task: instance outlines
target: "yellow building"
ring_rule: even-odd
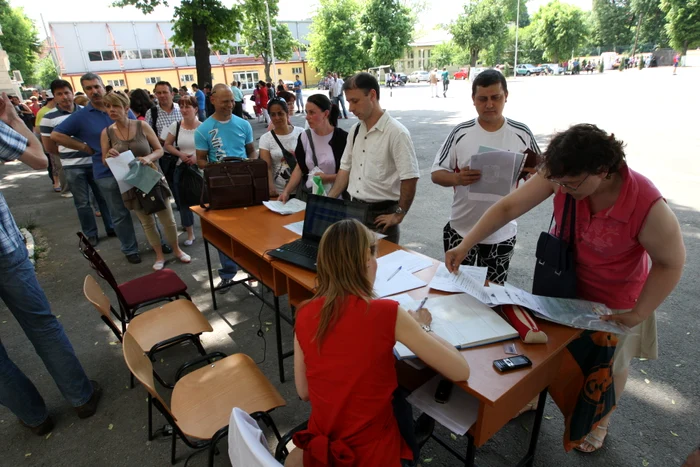
[[[431,61],[431,55],[432,49],[438,45],[451,40],[451,36],[447,31],[439,30],[434,30],[420,36],[409,45],[405,52],[404,57],[395,63],[396,71],[408,74],[418,70],[428,71],[435,66]]]

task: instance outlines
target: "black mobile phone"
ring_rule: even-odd
[[[501,372],[505,372],[532,366],[532,363],[529,358],[524,355],[519,355],[515,356],[496,360],[492,363],[496,369]]]
[[[438,385],[434,397],[436,402],[441,404],[445,404],[448,400],[453,386],[452,382],[446,379],[442,379]]]

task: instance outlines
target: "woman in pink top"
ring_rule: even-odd
[[[538,173],[524,185],[492,206],[458,246],[446,253],[446,266],[453,272],[474,245],[506,224],[531,210],[554,194],[554,211],[556,220],[560,221],[566,195],[571,195],[576,202],[575,253],[577,280],[577,294],[580,298],[605,303],[615,314],[600,319],[617,321],[633,329],[633,334],[619,336],[612,367],[615,394],[618,401],[624,389],[631,357],[657,358],[655,311],[679,282],[685,260],[685,250],[678,221],[655,186],[645,177],[628,168],[621,142],[594,125],[580,124],[554,136],[543,157]],[[576,449],[591,453],[601,447],[607,431],[609,413]]]

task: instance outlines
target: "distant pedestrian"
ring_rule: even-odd
[[[443,83],[443,97],[446,98],[446,93],[448,89],[449,85],[449,73],[446,69],[444,66],[441,75],[441,76]]]
[[[680,53],[678,53],[674,56],[673,61],[673,75],[677,74],[676,73],[677,68],[679,65],[681,58],[681,57]]]
[[[199,120],[203,122],[206,118],[206,97],[204,93],[199,88],[198,84],[192,84],[191,87],[198,104],[198,116]]]
[[[295,93],[296,101],[296,107],[297,109],[296,114],[304,112],[304,104],[302,95],[302,91],[303,83],[300,79],[299,75],[294,76],[296,79],[294,83],[293,88]]]
[[[439,80],[437,67],[435,69],[430,72],[429,77],[430,88],[431,98],[435,97],[439,98],[437,86]]]
[[[343,91],[344,80],[338,75],[334,73],[334,86],[333,93],[334,97],[330,100],[341,109],[342,107],[342,118],[348,119]]]

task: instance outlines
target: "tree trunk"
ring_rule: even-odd
[[[687,55],[687,53],[689,45],[689,41],[685,41],[683,44],[683,47],[681,52],[681,56],[683,56]]]
[[[641,26],[641,24],[644,14],[640,12],[636,28],[635,39],[634,45],[631,52],[631,56],[634,57],[637,48],[638,42],[638,38]]]
[[[276,89],[276,86],[271,77],[270,70],[271,66],[271,62],[270,57],[262,53],[261,57],[263,60],[264,65],[265,81],[268,82],[273,82],[273,87],[274,85]]]
[[[197,84],[202,89],[206,82],[211,84],[212,79],[210,59],[210,51],[208,41],[207,29],[205,25],[194,23],[193,26],[193,39],[195,55],[197,78]]]
[[[470,65],[471,67],[475,67],[477,62],[478,56],[480,49],[478,48],[473,48],[471,49],[470,50]]]

